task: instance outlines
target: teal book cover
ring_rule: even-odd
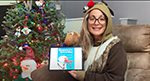
[[[81,70],[83,69],[82,58],[82,48],[80,47],[51,47],[50,50],[50,55],[49,66],[49,70]]]
[[[74,69],[74,58],[75,58],[74,54],[75,56],[74,52],[74,48],[58,48],[58,58],[57,56],[58,66],[59,66],[63,69],[71,70]]]

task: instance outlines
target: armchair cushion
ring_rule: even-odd
[[[119,36],[119,37],[123,42],[124,47],[127,52],[136,52],[134,51],[138,52],[145,51],[150,51],[150,25],[115,25],[113,28],[113,32],[114,34]]]
[[[150,69],[150,54],[148,53],[142,53],[137,52],[133,53],[127,53],[129,66],[128,65],[128,69],[146,69],[144,70],[149,69]]]
[[[126,78],[126,81],[150,81],[150,70],[138,69],[132,69],[128,70],[127,74],[128,72],[128,74]]]

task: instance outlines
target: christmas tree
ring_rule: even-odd
[[[61,43],[63,43],[65,35],[65,33],[63,32],[65,21],[65,17],[63,13],[56,7],[59,5],[55,4],[59,1],[47,0],[34,1],[28,0],[23,0],[21,1],[13,6],[13,7],[6,12],[6,16],[4,16],[4,20],[5,19],[2,23],[3,23],[1,27],[3,27],[6,32],[6,34],[0,42],[0,81],[4,80],[7,81],[11,81],[17,78],[21,72],[21,71],[20,63],[26,55],[26,49],[25,51],[24,47],[27,46],[33,49],[35,57],[35,60],[37,64],[40,64],[44,59],[48,59],[48,57],[49,47],[53,45],[60,46]]]

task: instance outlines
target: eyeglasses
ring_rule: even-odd
[[[94,16],[90,17],[88,17],[88,22],[91,24],[95,24],[96,22],[97,20],[99,24],[104,24],[106,21],[105,17],[99,16],[101,17],[97,18]]]

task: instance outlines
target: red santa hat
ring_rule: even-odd
[[[24,59],[24,60],[29,59],[33,59],[34,61],[35,58],[33,49],[27,44],[26,43],[23,47],[26,51],[26,55]]]

